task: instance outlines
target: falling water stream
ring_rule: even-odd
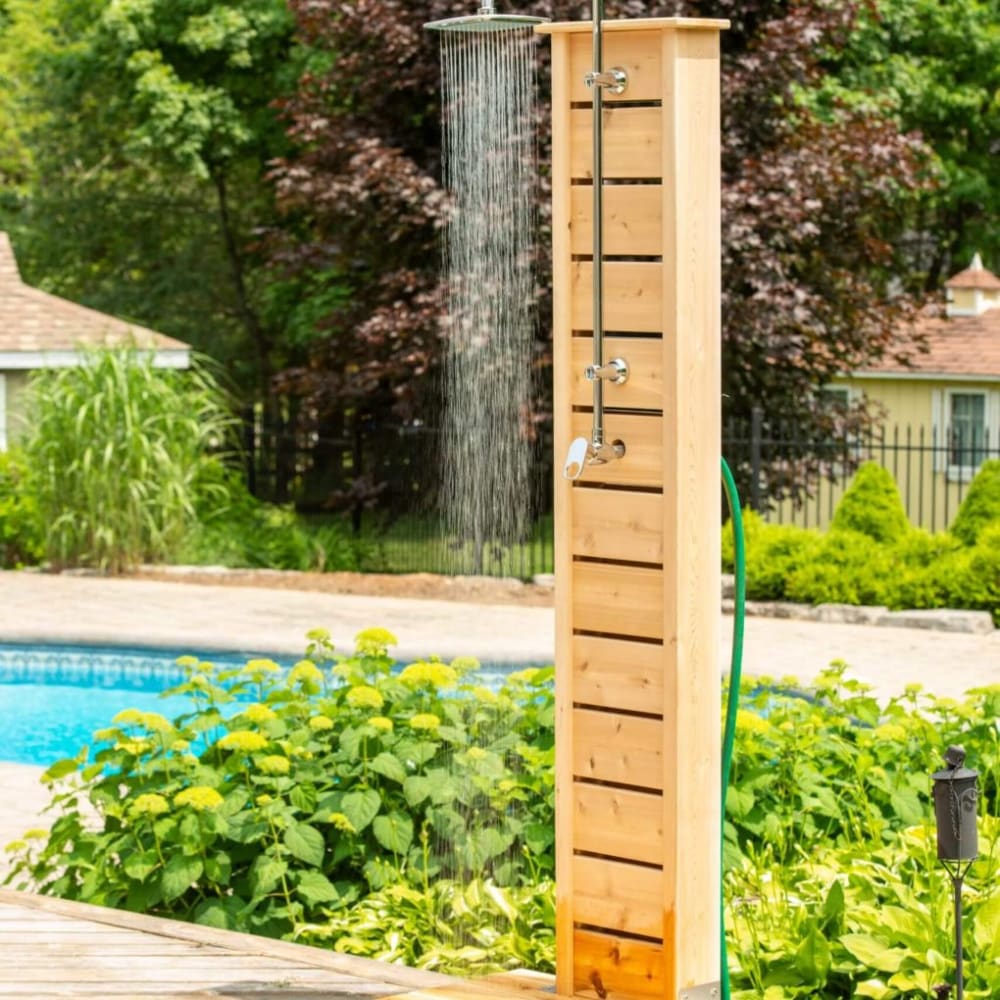
[[[441,33],[444,182],[454,205],[445,234],[444,263],[448,290],[448,331],[444,375],[442,507],[448,533],[473,547],[475,571],[481,571],[485,546],[507,545],[524,538],[531,507],[529,418],[532,381],[532,348],[535,330],[534,250],[536,177],[534,36],[531,27],[514,27],[502,31]]]

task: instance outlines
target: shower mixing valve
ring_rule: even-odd
[[[622,358],[614,358],[609,363],[601,365],[589,365],[584,370],[585,377],[590,381],[605,380],[615,384],[623,384],[627,381],[629,374],[629,367],[627,361]]]
[[[610,94],[621,95],[626,90],[628,79],[627,71],[620,67],[616,67],[603,71],[591,71],[586,73],[584,79],[585,83],[588,88],[598,87],[607,90]]]

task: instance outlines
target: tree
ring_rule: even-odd
[[[684,4],[685,15],[730,17],[734,26],[723,34],[723,317],[727,416],[748,416],[754,405],[827,435],[833,422],[856,427],[867,418],[863,409],[832,415],[819,404],[816,389],[830,378],[890,352],[915,303],[891,291],[906,266],[897,241],[908,225],[914,196],[925,187],[922,145],[877,109],[829,106],[821,116],[802,96],[822,83],[822,54],[843,43],[855,24],[859,5],[783,0],[715,0]],[[274,172],[280,199],[295,235],[278,259],[302,275],[326,274],[323,291],[351,289],[316,312],[320,337],[309,366],[287,374],[287,390],[307,394],[317,414],[355,398],[382,412],[390,404],[403,419],[413,419],[422,384],[425,394],[437,353],[437,278],[433,236],[440,219],[436,38],[421,29],[424,21],[468,12],[468,4],[445,0],[403,3],[364,1],[346,6],[327,0],[292,0],[300,32],[312,51],[329,53],[328,64],[317,64],[285,105],[295,150]],[[574,20],[590,15],[585,3],[521,4],[523,12]],[[608,10],[608,17],[677,14],[673,6],[628,0]]]
[[[941,182],[922,198],[906,247],[929,292],[938,291],[945,276],[966,265],[977,250],[989,260],[1000,261],[1000,55],[1000,0],[877,0],[863,9],[844,45],[823,55],[828,72],[814,98],[819,109],[838,103],[887,115],[904,131],[918,131],[933,151]]]
[[[283,132],[269,103],[296,74],[291,41],[292,19],[283,0],[147,0],[9,0],[10,22],[2,35],[3,65],[27,83],[14,105],[20,121],[18,140],[32,155],[21,197],[3,211],[2,223],[15,231],[26,273],[55,291],[174,334],[228,362],[242,384],[260,393],[278,364],[280,319],[269,315],[268,280],[251,241],[256,230],[271,221],[274,200],[263,178],[266,163],[284,147]]]

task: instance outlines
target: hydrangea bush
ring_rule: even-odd
[[[494,967],[551,962],[545,942],[551,943],[551,928],[553,703],[550,668],[511,674],[498,692],[475,684],[476,660],[421,660],[394,674],[390,632],[375,628],[358,634],[355,655],[338,656],[324,631],[312,631],[306,657],[286,673],[269,659],[251,660],[241,669],[221,669],[193,658],[182,658],[187,680],[170,692],[190,695],[193,710],[172,722],[156,712],[124,711],[74,758],[55,763],[44,776],[55,788],[53,806],[58,815],[48,838],[15,844],[16,864],[8,881],[71,899],[192,920],[206,925],[333,944],[347,937],[348,908],[378,892],[416,893],[425,923],[449,925],[454,949],[481,949]],[[505,945],[480,941],[454,915],[471,883],[498,912],[515,916]],[[414,936],[406,958],[419,963],[425,950]],[[382,938],[366,951],[355,939],[354,952],[383,954]],[[440,962],[440,949],[421,964]]]

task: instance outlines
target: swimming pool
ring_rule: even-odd
[[[63,757],[74,756],[84,744],[91,742],[93,731],[108,726],[117,713],[127,707],[159,712],[169,718],[190,709],[190,701],[184,696],[161,697],[161,693],[184,680],[183,671],[174,663],[181,651],[134,648],[4,644],[0,646],[0,717],[3,721],[0,743],[0,761],[6,762],[47,765]],[[200,653],[217,664],[239,666],[248,656],[237,653]]]
[[[184,672],[175,662],[178,655],[193,654],[224,667],[237,667],[261,653],[215,652],[142,648],[20,644],[0,644],[0,762],[48,765],[62,758],[75,756],[83,745],[91,742],[94,731],[108,726],[119,711],[131,707],[172,718],[192,708],[186,696],[161,697],[163,692],[184,680]],[[484,663],[477,675],[478,682],[498,689],[506,674],[527,664]],[[273,657],[281,666],[290,666],[298,657]]]

